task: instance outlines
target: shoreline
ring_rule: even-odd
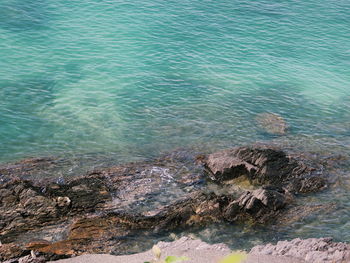
[[[312,195],[325,189],[329,186],[327,170],[310,156],[304,153],[289,154],[280,149],[270,145],[252,145],[245,147],[238,147],[204,155],[192,155],[184,151],[177,151],[150,161],[130,163],[93,170],[82,176],[65,181],[34,181],[26,179],[26,175],[54,167],[56,160],[48,158],[29,159],[18,163],[0,167],[0,173],[9,180],[0,184],[0,218],[3,223],[0,227],[1,239],[4,245],[0,249],[0,260],[22,257],[33,251],[47,260],[56,260],[66,257],[74,257],[84,254],[128,254],[134,245],[141,251],[150,246],[155,233],[169,233],[176,230],[208,225],[221,222],[258,225],[273,224],[289,224],[317,211],[333,211],[336,207],[332,204],[300,207],[296,201],[300,195]],[[130,243],[128,236],[141,236]]]
[[[241,263],[334,263],[344,263],[350,261],[350,244],[332,242],[330,238],[311,238],[306,240],[296,239],[289,241],[280,241],[275,245],[269,244],[253,247],[246,257]],[[194,240],[184,237],[176,241],[170,242],[160,242],[156,245],[161,249],[163,255],[162,260],[167,256],[185,256],[189,259],[183,262],[192,263],[218,263],[233,252],[225,244],[208,244],[199,240]],[[153,257],[152,250],[132,255],[115,256],[104,254],[96,254],[84,255],[69,259],[54,261],[60,263],[95,263],[99,262],[112,263],[138,263],[152,260]]]

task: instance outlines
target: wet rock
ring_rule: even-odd
[[[240,207],[244,208],[246,211],[255,210],[256,210],[257,206],[261,206],[261,205],[265,206],[265,207],[275,211],[282,208],[286,205],[286,199],[284,195],[283,194],[283,190],[279,192],[275,190],[265,189],[260,189],[250,192],[248,191],[243,194],[237,201],[238,202]]]
[[[133,211],[136,209],[141,212],[145,212],[159,208],[181,199],[203,187],[205,183],[202,168],[195,164],[194,158],[190,158],[179,153],[175,153],[150,162],[130,163],[97,170],[90,173],[93,176],[102,176],[108,181],[109,191],[113,193],[113,200],[110,209],[114,209],[126,211]]]
[[[130,243],[125,242],[129,237],[142,236],[145,242],[150,241],[148,237],[163,232],[221,221],[263,223],[279,220],[284,214],[285,208],[289,208],[294,193],[305,193],[320,190],[325,184],[318,169],[309,164],[275,149],[259,147],[242,147],[203,156],[196,161],[193,156],[179,152],[167,155],[152,161],[126,164],[95,170],[83,176],[72,178],[63,183],[30,181],[18,178],[0,185],[0,230],[1,240],[7,243],[15,241],[26,245],[25,250],[34,250],[47,259],[55,259],[89,253],[114,253],[118,247],[118,253],[130,251]],[[237,192],[213,192],[208,189],[205,170],[197,162],[202,162],[210,177],[221,186],[223,182],[243,176],[247,178],[256,188]],[[49,242],[35,239],[43,239],[46,233],[51,233],[53,227],[66,224],[56,238],[46,238]],[[34,234],[31,241],[24,237],[29,232]]]
[[[257,223],[265,223],[278,217],[280,210],[286,206],[287,204],[288,197],[285,192],[281,189],[270,189],[266,187],[257,190],[244,192],[241,196],[232,202],[225,208],[224,215],[225,219],[229,221],[239,221],[243,218],[244,220],[248,218],[253,220]]]
[[[292,205],[287,209],[283,210],[279,216],[277,217],[276,224],[280,225],[280,226],[284,225],[287,226],[299,221],[301,221],[311,215],[321,213],[325,214],[334,212],[337,208],[337,205],[334,203],[325,203],[323,204],[305,204],[301,206],[297,205]]]
[[[55,166],[56,165],[55,158],[43,157],[41,158],[30,158],[22,160],[13,164],[4,164],[0,165],[0,174],[3,178],[2,177],[3,181],[7,181],[11,179],[11,177],[15,176],[17,177],[24,178],[30,175],[32,175],[39,172],[47,170]]]
[[[51,244],[49,243],[51,242],[49,242],[45,240],[34,240],[30,242],[31,243],[26,244],[25,248],[28,250],[36,250],[40,248],[45,247]]]
[[[1,187],[0,198],[0,234],[3,241],[10,242],[14,240],[14,236],[21,232],[32,230],[34,228],[58,218],[58,211],[55,202],[49,198],[43,196],[38,188],[34,186],[29,182],[17,180],[7,183]]]
[[[268,133],[276,135],[285,135],[288,129],[288,125],[287,123],[282,116],[279,115],[274,113],[261,113],[256,116],[256,122],[258,126],[259,127]]]
[[[30,251],[22,249],[21,247],[16,244],[12,243],[8,243],[10,244],[4,244],[0,245],[0,261],[4,261],[9,260],[15,258],[19,258],[26,255],[30,253]]]
[[[46,191],[44,193],[41,187],[35,186],[32,182],[19,180],[11,181],[1,186],[0,191],[0,234],[4,242],[10,242],[14,240],[18,234],[51,224],[56,224],[74,215],[95,211],[101,208],[106,202],[111,200],[111,196],[107,189],[106,185],[97,177],[93,178],[88,177],[75,179],[66,185],[51,184],[45,187]]]
[[[270,244],[264,245],[256,246],[251,249],[250,254],[255,255],[263,255],[284,256],[288,256],[301,259],[311,263],[333,263],[350,262],[350,245],[345,243],[338,242],[333,242],[331,238],[318,238],[320,239],[312,238],[303,240],[298,238],[291,241],[280,241],[275,245]]]
[[[52,243],[47,246],[40,247],[36,250],[46,255],[48,254],[57,255],[79,255],[83,253],[112,253],[115,246],[118,246],[118,252],[122,251],[122,247],[123,243],[120,243],[125,237],[139,235],[140,231],[149,231],[155,233],[160,231],[165,232],[177,229],[217,222],[224,220],[232,222],[251,219],[258,223],[268,222],[279,214],[284,205],[284,195],[273,189],[264,189],[245,193],[236,200],[233,196],[225,195],[217,195],[213,193],[209,193],[197,192],[182,200],[171,204],[151,213],[141,213],[111,212],[104,214],[80,218],[75,221],[70,227],[70,231],[67,239]]]
[[[194,225],[199,225],[222,220],[225,207],[234,200],[225,196],[218,196],[214,194],[206,194],[199,192],[190,197],[178,202],[169,205],[152,214],[124,213],[112,212],[104,214],[79,218],[70,226],[70,231],[67,239],[40,246],[36,246],[36,250],[47,257],[54,255],[59,256],[70,256],[79,255],[83,253],[112,253],[117,245],[119,253],[124,250],[122,241],[128,236],[135,236],[142,232],[142,236],[148,231],[155,233],[159,231],[167,231],[175,229],[184,228]]]
[[[326,179],[320,174],[321,168],[311,166],[293,157],[289,156],[284,152],[277,149],[258,147],[241,147],[227,150],[208,155],[204,162],[206,168],[210,177],[214,181],[221,182],[242,176],[247,177],[253,185],[272,185],[285,188],[294,193],[304,193],[318,191],[326,186]]]
[[[122,239],[133,229],[153,229],[152,231],[174,228],[187,220],[195,222],[194,218],[190,219],[194,209],[190,196],[193,191],[198,192],[197,186],[204,184],[202,175],[198,172],[193,158],[184,157],[180,154],[166,156],[152,162],[134,163],[111,167],[94,171],[84,176],[73,178],[63,183],[29,181],[18,178],[7,182],[0,185],[0,230],[1,240],[6,243],[18,240],[27,240],[26,233],[35,233],[35,237],[41,237],[40,231],[47,235],[47,229],[53,226],[72,221],[68,233],[61,237],[61,241],[48,243],[44,242],[30,242],[26,248],[37,250],[50,259],[65,256],[70,256],[88,251],[101,252],[111,252],[118,243],[118,237]],[[162,194],[166,197],[163,203],[159,203],[157,198]],[[210,199],[198,196],[198,200],[206,201]],[[90,213],[98,213],[101,215],[89,217]],[[111,239],[110,245],[106,245],[109,237]],[[168,194],[166,190],[177,195]],[[205,215],[200,216],[204,222]],[[171,208],[170,204],[178,204]],[[190,170],[189,165],[195,168]],[[197,201],[196,206],[200,206]]]

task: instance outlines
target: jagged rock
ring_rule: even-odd
[[[0,245],[0,261],[4,261],[9,260],[15,258],[19,258],[26,255],[30,253],[30,251],[22,249],[21,247],[16,244],[12,243],[7,243],[9,244],[4,244]]]
[[[325,186],[325,179],[320,177],[317,169],[278,150],[254,147],[242,147],[212,154],[206,157],[200,158],[209,174],[214,181],[221,183],[236,177],[246,176],[257,189],[240,192],[216,193],[209,191],[206,182],[206,174],[202,166],[198,165],[194,158],[178,153],[168,155],[153,161],[126,164],[95,170],[83,176],[72,178],[63,182],[36,182],[19,178],[0,184],[0,230],[1,240],[7,243],[21,240],[26,245],[24,251],[35,250],[47,259],[55,259],[87,253],[115,253],[115,247],[119,248],[117,253],[131,251],[124,239],[129,236],[135,236],[142,231],[145,242],[147,242],[147,236],[155,233],[225,220],[231,222],[241,221],[257,223],[266,223],[280,218],[285,207],[289,206],[293,193],[317,191]],[[45,241],[34,241],[24,237],[29,231],[39,233],[32,239],[42,239],[47,228],[63,224],[63,234],[56,238]],[[21,169],[17,165],[15,170],[11,168],[6,171],[24,171],[26,166]]]
[[[112,253],[114,248],[125,236],[134,235],[141,230],[154,232],[161,231],[169,231],[180,227],[182,228],[194,225],[204,224],[210,222],[222,220],[225,207],[234,200],[225,196],[218,196],[214,194],[206,194],[198,192],[183,200],[166,206],[152,214],[123,213],[115,212],[87,217],[83,217],[76,220],[70,227],[70,231],[67,239],[36,248],[37,251],[45,255],[70,255],[68,256],[78,255],[82,253]],[[118,246],[119,253],[123,248]]]
[[[320,169],[310,166],[305,163],[287,155],[283,151],[274,149],[259,147],[241,147],[218,152],[208,155],[204,162],[205,167],[207,168],[208,174],[213,181],[221,182],[242,176],[247,177],[253,185],[272,185],[285,188],[294,193],[304,193],[316,191],[326,187],[326,181],[324,177],[320,175]]]
[[[274,113],[261,113],[256,116],[256,121],[259,127],[268,133],[276,135],[285,135],[288,129],[288,125],[287,123],[282,116],[279,115]]]
[[[112,253],[113,248],[118,240],[122,239],[126,236],[133,236],[141,230],[155,232],[162,231],[166,231],[225,220],[232,222],[250,219],[260,223],[266,222],[276,217],[285,204],[285,198],[283,194],[274,189],[263,189],[245,193],[236,200],[233,196],[223,195],[220,196],[213,193],[208,194],[201,192],[195,193],[183,200],[173,203],[158,210],[151,214],[123,213],[113,212],[96,216],[80,218],[73,223],[70,227],[70,231],[67,239],[44,246],[36,249],[43,254],[68,255],[80,255],[82,251],[90,253]],[[123,249],[118,246],[119,252]]]
[[[50,184],[45,187],[34,186],[32,182],[20,180],[11,181],[1,186],[0,191],[0,234],[3,241],[10,242],[14,240],[18,234],[46,225],[54,223],[56,224],[68,217],[78,214],[90,212],[98,210],[100,206],[112,199],[107,189],[106,185],[97,177],[77,178],[66,185]]]
[[[251,249],[250,254],[255,255],[263,255],[284,256],[288,256],[301,259],[309,263],[335,263],[350,262],[350,245],[345,243],[338,242],[333,242],[331,238],[318,238],[320,239],[312,238],[307,239],[303,240],[298,238],[291,241],[280,241],[275,245],[269,244],[256,246]]]
[[[26,255],[28,256],[22,257],[18,260],[18,263],[44,263],[48,261],[43,257],[39,257],[31,255]]]
[[[14,176],[21,178],[25,178],[36,173],[48,170],[56,165],[55,159],[47,157],[43,157],[41,158],[30,158],[22,160],[13,164],[6,164],[0,165],[0,183],[3,183],[13,179]]]
[[[225,219],[229,221],[238,221],[248,216],[256,222],[263,223],[267,222],[272,219],[274,219],[278,216],[280,212],[279,210],[285,207],[287,204],[288,197],[285,192],[281,189],[270,189],[265,187],[257,190],[244,192],[241,196],[232,202],[225,208],[224,215]]]

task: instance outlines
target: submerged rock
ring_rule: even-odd
[[[43,157],[41,158],[30,158],[19,161],[13,164],[6,164],[0,165],[0,183],[3,182],[10,180],[14,176],[21,178],[25,178],[29,176],[37,173],[44,172],[56,166],[56,160],[53,158],[48,158]]]
[[[256,121],[258,126],[262,129],[268,133],[276,135],[284,135],[286,134],[288,129],[288,125],[287,123],[282,116],[279,115],[274,113],[261,113],[256,116]]]

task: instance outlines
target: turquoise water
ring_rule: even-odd
[[[335,136],[349,136],[350,96],[350,1],[225,1],[162,1],[158,0],[122,1],[2,0],[0,4],[0,160],[5,161],[29,156],[86,153],[96,152],[119,155],[125,159],[155,155],[162,151],[189,145],[202,145],[214,147],[254,141],[267,137],[256,126],[253,120],[257,113],[269,111],[280,114],[291,124],[291,134]],[[341,128],[333,124],[348,122],[347,127]]]
[[[341,148],[342,153],[350,154],[350,2],[346,0],[274,1],[223,0],[219,1],[201,0],[142,0],[136,1],[108,0],[0,0],[0,163],[32,156],[65,156],[69,157],[94,155],[123,161],[147,158],[178,147],[190,147],[207,150],[264,140],[280,140],[287,144],[293,144],[331,152]],[[269,135],[257,127],[254,117],[261,112],[273,112],[281,115],[290,125],[289,136],[281,138]],[[323,231],[350,242],[350,227],[347,222],[335,228],[336,215],[330,219],[324,218],[312,222],[324,222],[314,228],[309,224],[299,225],[303,232],[311,236]],[[336,190],[336,198],[342,205],[350,202],[347,192],[350,187],[349,170],[342,170],[344,188]]]

